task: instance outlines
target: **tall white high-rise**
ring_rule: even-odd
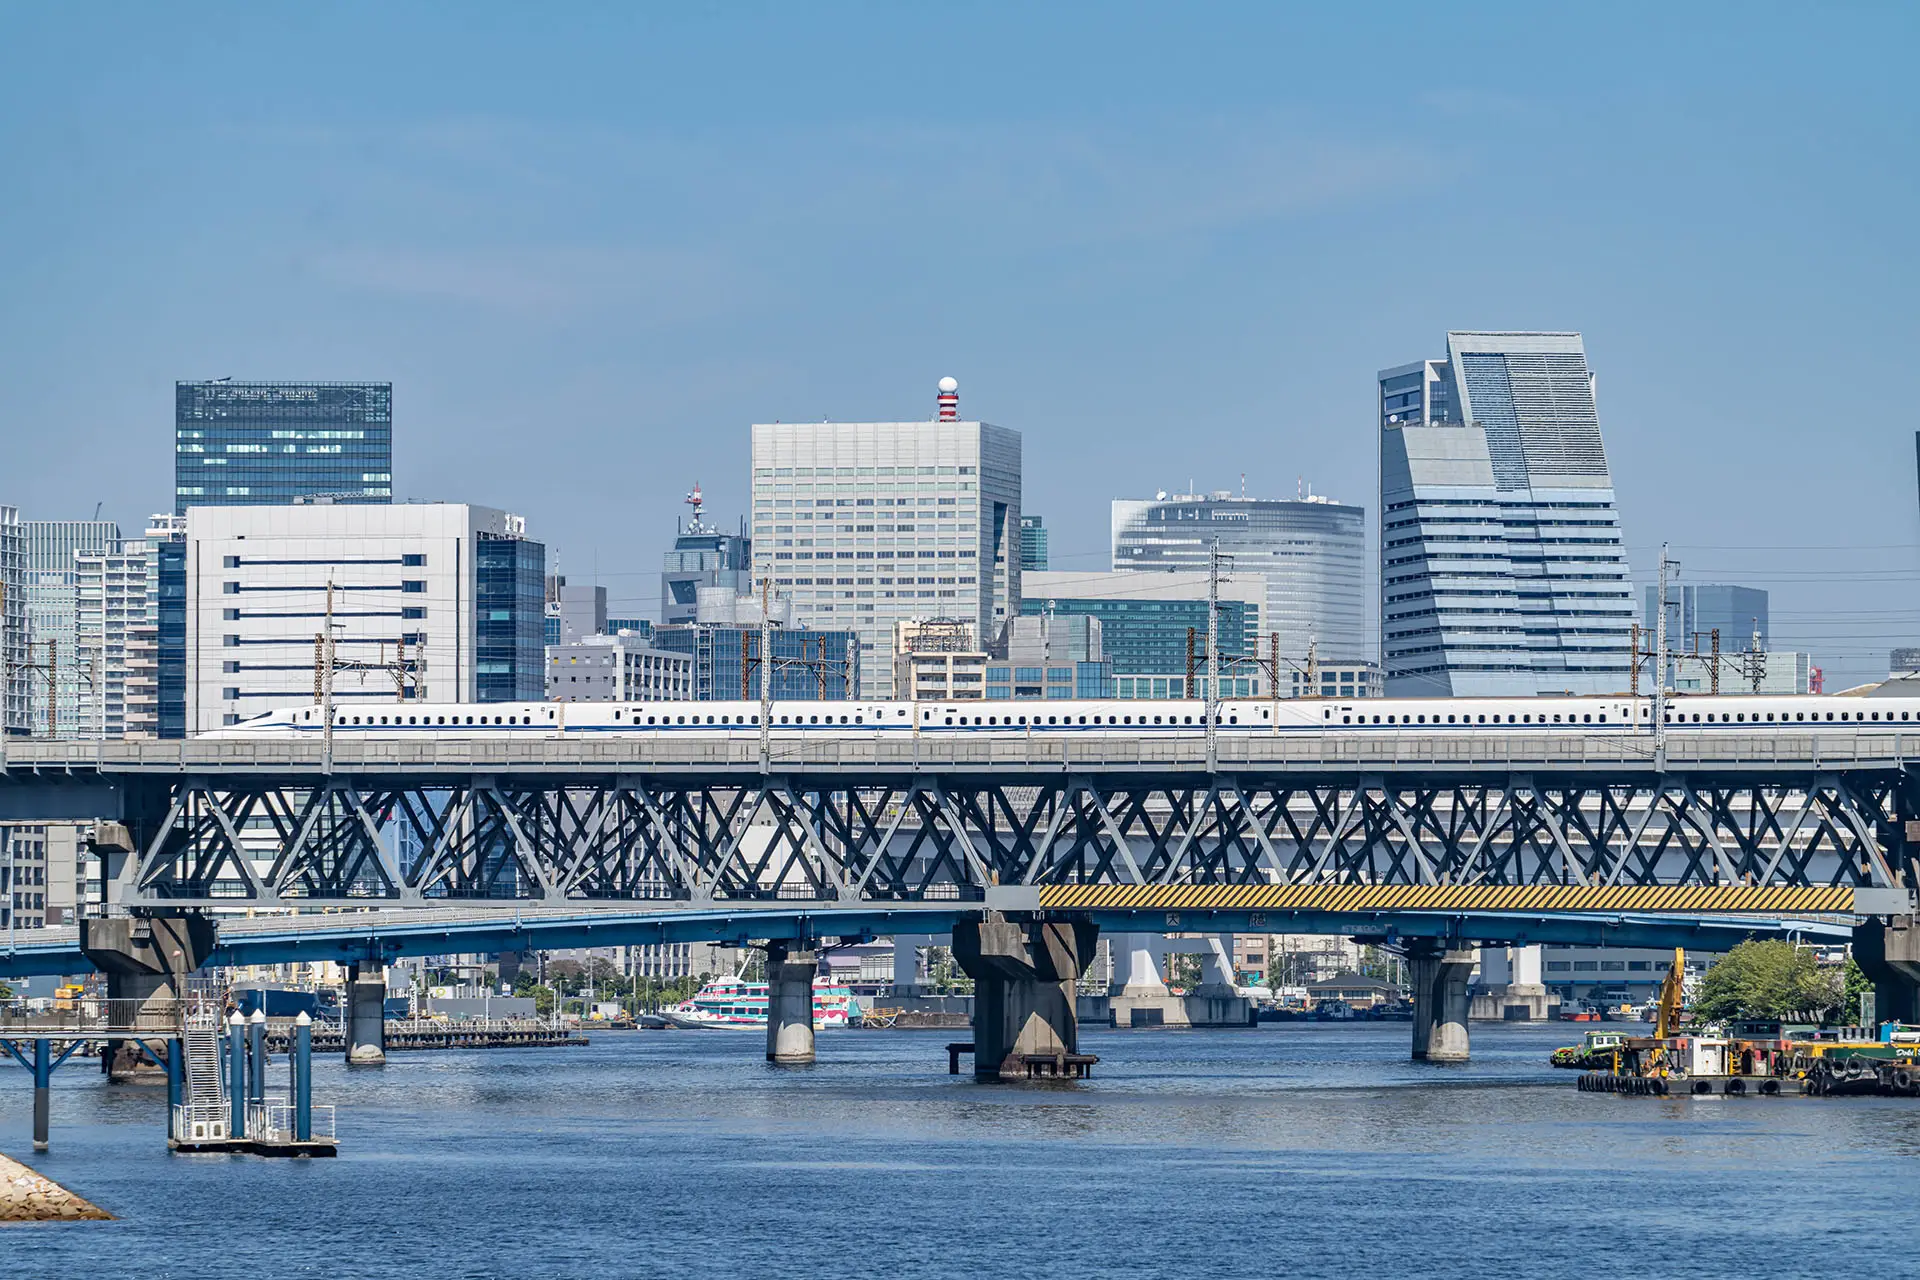
[[[1451,332],[1446,356],[1379,372],[1382,648],[1388,695],[1516,695],[1623,692],[1629,688],[1633,603],[1612,484],[1598,425],[1594,386],[1580,334],[1572,332]]]
[[[894,625],[901,620],[953,618],[974,623],[983,638],[995,638],[1018,612],[1022,446],[1019,432],[957,417],[957,384],[942,379],[938,419],[918,422],[753,424],[752,431],[753,505],[752,563],[755,588],[770,582],[775,593],[792,597],[796,613],[822,628],[853,629],[861,635],[861,697],[892,697]]]
[[[27,545],[25,529],[14,506],[0,505],[0,734],[27,732],[29,718],[30,674],[27,670],[29,631],[26,599]]]

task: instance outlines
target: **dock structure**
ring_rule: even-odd
[[[547,1023],[518,1020],[447,1020],[422,1018],[386,1020],[381,1035],[387,1052],[432,1050],[586,1046],[590,1037]],[[311,1030],[314,1052],[343,1052],[349,1039],[340,1024],[314,1023]],[[286,1021],[277,1026],[270,1019],[266,1038],[271,1052],[288,1052],[293,1035]]]

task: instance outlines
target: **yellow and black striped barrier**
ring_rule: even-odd
[[[1404,911],[1673,913],[1754,915],[1844,913],[1854,910],[1854,889],[1846,886],[1794,887],[1668,885],[1638,886],[1525,885],[1501,886],[1313,884],[1309,885],[1207,885],[1201,886],[1049,885],[1039,888],[1040,906],[1048,910],[1195,910],[1361,912]]]

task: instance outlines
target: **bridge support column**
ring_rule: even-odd
[[[1874,1019],[1920,1024],[1920,916],[1872,917],[1854,927],[1853,956],[1874,987]],[[1843,1011],[1846,1018],[1858,1017],[1858,1009]]]
[[[1233,957],[1233,934],[1220,934],[1207,937],[1208,946],[1202,957],[1202,982],[1185,1001],[1188,1024],[1195,1027],[1249,1025],[1253,1020],[1252,1002],[1239,994]]]
[[[767,1061],[778,1065],[811,1065],[815,1060],[815,1041],[813,983],[818,970],[818,952],[798,943],[769,941],[766,962],[768,992]]]
[[[165,1022],[173,1002],[184,998],[185,979],[202,965],[215,946],[216,936],[212,920],[198,914],[177,917],[81,919],[80,947],[95,967],[106,974],[108,999],[135,1003],[114,1007],[114,1020],[131,1024],[136,1021]],[[102,1057],[102,1070],[112,1082],[159,1077],[164,1069],[144,1052],[137,1040],[111,1041]]]
[[[1469,981],[1477,959],[1474,949],[1449,949],[1443,942],[1423,941],[1408,946],[1407,957],[1414,1008],[1412,1059],[1434,1062],[1463,1062],[1469,1059]]]
[[[384,1015],[386,986],[384,966],[377,964],[354,964],[349,966],[345,1015],[345,1041],[346,1061],[349,1066],[383,1065],[385,1061],[384,1040]]]
[[[954,956],[974,982],[974,1059],[977,1080],[1025,1078],[1027,1055],[1069,1055],[1078,1054],[1077,979],[1094,957],[1098,927],[1082,922],[1015,922],[996,912],[986,912],[979,920],[964,920],[954,928]]]
[[[928,943],[928,935],[899,934],[893,937],[893,970],[892,993],[898,996],[914,996],[920,994],[921,987],[919,972],[919,948]]]

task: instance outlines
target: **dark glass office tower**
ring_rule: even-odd
[[[176,515],[193,506],[284,504],[309,495],[327,495],[337,503],[389,503],[392,499],[391,383],[284,383],[219,381],[176,383]]]
[[[545,685],[543,624],[546,568],[544,544],[519,537],[497,537],[482,533],[475,542],[476,603],[476,699],[481,702],[527,702],[544,700]]]

